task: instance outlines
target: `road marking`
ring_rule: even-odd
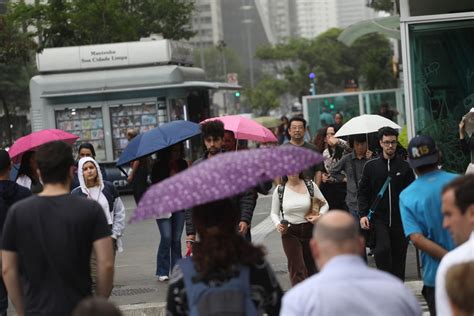
[[[252,242],[256,244],[262,244],[264,240],[267,235],[276,229],[274,224],[272,221],[270,216],[266,218],[256,226],[251,228]]]

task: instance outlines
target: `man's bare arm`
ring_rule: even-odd
[[[113,243],[111,237],[105,237],[95,241],[93,244],[93,247],[97,257],[97,288],[96,292],[97,296],[100,296],[106,298],[110,296],[113,287],[114,265],[114,260]]]
[[[414,246],[423,251],[431,256],[440,260],[443,258],[443,257],[448,251],[442,247],[438,244],[428,239],[420,233],[414,233],[410,235],[410,240],[413,242]]]
[[[23,297],[22,287],[21,287],[19,271],[18,256],[16,252],[2,250],[2,273],[4,282],[7,288],[8,294],[16,310],[18,315],[23,315],[25,314],[24,310]]]

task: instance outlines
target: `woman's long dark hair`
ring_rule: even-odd
[[[237,231],[237,226],[240,219],[240,212],[234,205],[231,199],[223,199],[218,201],[208,203],[197,207],[193,209],[193,222],[200,240],[193,245],[193,260],[200,279],[206,280],[217,279],[225,279],[233,272],[233,268],[238,264],[247,265],[254,265],[261,264],[265,255],[264,250],[260,247],[256,247],[239,235]]]
[[[317,151],[322,154],[326,147],[326,143],[325,141],[327,133],[327,127],[326,127],[319,129],[313,141],[313,143],[315,146]]]
[[[337,160],[337,161],[341,159],[344,153],[344,149],[339,145],[336,145],[334,149],[333,149],[329,146],[328,145],[328,150],[330,155],[333,159]]]
[[[35,170],[31,169],[30,161],[31,157],[36,153],[33,151],[28,151],[22,155],[21,161],[19,169],[17,176],[17,180],[20,176],[24,175],[28,176],[32,181],[33,184],[36,184],[38,182],[38,178]]]
[[[171,159],[172,153],[172,146],[162,150],[157,153],[157,157],[153,165],[152,170],[150,175],[151,181],[153,184],[161,181],[169,177],[171,172],[169,165]],[[177,161],[178,167],[178,173],[184,170],[188,167],[187,162],[183,159],[184,153],[184,149],[183,144],[179,144],[180,148],[180,157]]]

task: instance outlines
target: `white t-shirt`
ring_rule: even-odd
[[[111,215],[108,201],[104,194],[102,192],[99,186],[96,186],[91,188],[87,188],[88,194],[88,199],[91,199],[98,202],[101,206],[104,212],[108,224],[111,225],[113,224],[113,220],[112,215]]]
[[[311,202],[309,192],[301,193],[296,192],[287,186],[285,186],[283,197],[283,209],[284,217],[289,223],[296,224],[300,224],[309,222],[303,217],[309,210]],[[273,192],[272,200],[271,219],[277,227],[281,220],[280,203],[278,195],[278,185]],[[317,186],[313,182],[314,192],[314,196],[322,200],[326,200]],[[320,213],[323,214],[327,212],[329,208],[328,202],[321,208]]]
[[[445,280],[446,274],[450,267],[454,265],[474,260],[474,232],[472,232],[468,241],[459,246],[444,256],[438,268],[436,278],[435,296],[436,306],[437,315],[449,316],[453,314],[452,313],[449,301],[446,290],[445,284]]]

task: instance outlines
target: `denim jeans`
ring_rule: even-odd
[[[178,260],[182,258],[181,245],[181,238],[183,231],[185,218],[184,211],[180,211],[172,214],[171,218],[163,219],[157,219],[156,221],[160,232],[161,238],[157,254],[157,261],[156,276],[168,276],[170,273],[170,269],[172,269]]]

